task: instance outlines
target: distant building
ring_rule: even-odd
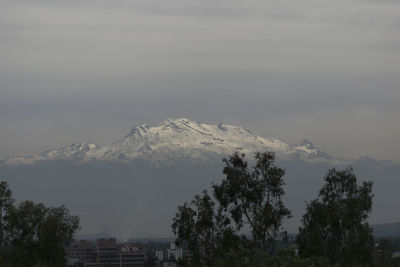
[[[156,250],[155,252],[155,256],[157,260],[161,262],[162,261],[164,261],[164,251],[160,250]]]
[[[95,245],[86,241],[80,241],[67,249],[67,255],[69,262],[74,263],[78,262],[84,264],[84,266],[108,267],[144,267],[146,260],[146,249],[143,245],[139,245],[130,243],[118,244],[115,239],[111,238],[112,239],[98,239]]]
[[[141,245],[137,245],[129,243],[126,243],[121,246],[120,251],[121,249],[121,267],[124,266],[128,267],[133,266],[137,267],[138,266],[144,266],[146,259],[147,255],[146,254],[146,249],[145,247]]]
[[[116,244],[116,239],[112,238],[110,239],[101,239],[97,240],[96,246],[97,252],[97,256],[96,263],[115,263],[119,264],[120,262],[120,252],[118,249],[117,242]]]
[[[167,256],[169,260],[173,260],[172,259],[177,261],[184,258],[184,252],[183,248],[178,247],[177,248],[175,243],[170,243],[170,247],[171,248],[167,249]]]
[[[69,247],[66,249],[67,257],[70,261],[71,262],[76,262],[83,263],[94,262],[96,259],[96,248],[94,244],[85,240],[81,240],[75,242]]]

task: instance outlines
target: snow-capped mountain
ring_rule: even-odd
[[[291,145],[277,139],[260,137],[239,126],[221,124],[215,125],[205,124],[184,118],[169,119],[154,127],[150,127],[145,124],[137,124],[133,126],[129,134],[114,143],[100,148],[94,143],[75,144],[68,147],[26,156],[7,158],[2,162],[8,165],[33,164],[40,161],[55,160],[71,160],[82,163],[95,160],[109,162],[129,162],[136,159],[143,159],[150,162],[168,164],[178,160],[186,160],[194,162],[205,162],[228,155],[236,151],[250,155],[257,151],[274,151],[280,159],[294,158],[310,162],[328,162],[334,164],[340,164],[345,162],[338,159],[321,148],[315,147],[310,141],[306,140],[297,145]]]

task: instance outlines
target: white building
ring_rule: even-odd
[[[160,262],[164,260],[164,251],[160,250],[156,250],[158,251],[155,251],[155,255],[156,257]]]
[[[184,255],[184,250],[181,248],[177,248],[175,244],[176,243],[170,243],[170,247],[167,251],[168,260],[169,259],[173,259],[178,260],[183,259]]]

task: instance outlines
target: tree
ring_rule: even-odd
[[[24,201],[17,205],[13,204],[12,194],[6,182],[0,182],[1,225],[2,246],[0,252],[0,266],[6,266],[19,267],[32,266],[36,265],[52,267],[65,266],[66,262],[66,257],[65,248],[72,240],[73,235],[79,227],[79,217],[70,215],[68,210],[63,206],[55,208],[48,208],[41,204],[37,204],[31,201]]]
[[[325,183],[319,193],[319,197],[308,204],[302,221],[304,225],[299,228],[299,233],[296,239],[299,250],[299,255],[303,257],[319,256],[329,258],[331,262],[340,264],[342,266],[367,266],[372,265],[374,245],[374,241],[371,233],[371,229],[366,221],[371,210],[372,206],[372,182],[363,182],[361,186],[357,186],[357,179],[351,167],[342,171],[338,171],[334,169],[329,169],[325,177]]]
[[[233,153],[228,159],[224,159],[225,165],[223,172],[226,176],[220,185],[213,186],[215,196],[221,206],[226,212],[230,213],[231,217],[236,224],[238,230],[242,229],[245,224],[249,226],[257,248],[264,252],[268,252],[271,255],[274,249],[275,241],[281,230],[282,223],[285,218],[289,218],[291,213],[285,206],[283,202],[283,197],[285,193],[283,188],[284,184],[283,178],[285,171],[274,164],[275,156],[273,152],[255,153],[255,165],[252,171],[248,168],[248,164],[244,154]]]
[[[73,234],[79,227],[79,217],[71,215],[65,205],[60,207],[47,209],[46,214],[38,229],[37,236],[38,234],[38,251],[40,262],[47,266],[52,266],[56,267],[61,266],[65,266],[66,262],[66,253],[65,249],[73,238]]]
[[[389,240],[385,239],[380,239],[376,248],[376,260],[379,266],[383,266],[388,263],[392,260],[393,251],[391,242]]]
[[[231,227],[229,218],[223,214],[222,209],[216,207],[215,203],[205,190],[202,195],[196,195],[194,199],[190,203],[186,203],[178,207],[178,211],[173,221],[172,228],[174,233],[177,237],[176,243],[184,245],[193,255],[193,263],[198,266],[211,266],[217,257],[233,246],[237,244],[237,237]]]
[[[265,254],[258,254],[253,251],[246,249],[239,250],[238,252],[229,254],[224,258],[217,261],[213,266],[224,267],[228,266],[231,267],[244,267],[242,266],[251,267],[338,267],[338,265],[331,264],[329,260],[321,257],[301,258],[297,255],[294,248],[289,247],[280,250],[276,256],[269,256]]]
[[[16,206],[12,207],[8,215],[8,226],[7,230],[11,238],[8,248],[8,259],[12,266],[32,266],[39,261],[39,253],[37,244],[38,238],[38,232],[41,222],[45,219],[46,207],[42,204],[36,204],[31,201],[25,201]]]
[[[6,231],[7,223],[7,217],[6,217],[14,201],[12,197],[12,193],[8,186],[7,182],[2,181],[1,183],[0,181],[0,265],[6,260],[2,258],[5,253],[5,246],[7,245],[9,238]]]

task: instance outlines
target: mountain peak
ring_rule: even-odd
[[[100,147],[97,144],[91,141],[87,142],[81,143],[76,143],[66,148],[74,149],[74,148],[81,151],[87,151],[96,150]]]
[[[161,125],[172,125],[176,126],[181,125],[181,126],[192,125],[198,125],[201,123],[197,121],[193,121],[184,117],[179,117],[181,118],[170,119],[172,118],[166,119],[163,123],[162,121]]]
[[[300,145],[305,146],[311,148],[315,148],[315,146],[312,142],[307,139],[304,139],[300,144]]]
[[[169,118],[165,120],[162,124],[167,123],[187,123],[194,122],[189,119],[185,117],[180,117],[178,118]]]
[[[143,136],[144,135],[148,133],[149,128],[147,124],[145,123],[137,123],[133,125],[128,136],[135,135]]]

